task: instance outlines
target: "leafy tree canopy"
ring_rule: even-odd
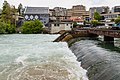
[[[16,29],[14,25],[3,22],[0,22],[0,34],[11,34],[16,32]]]
[[[3,6],[2,12],[1,19],[3,22],[8,23],[15,24],[15,15],[16,11],[15,6],[10,6],[10,4],[6,1],[4,1]]]
[[[94,19],[100,21],[102,18],[98,12],[95,12],[94,15]]]
[[[22,29],[22,33],[27,34],[34,34],[41,33],[43,30],[43,26],[42,22],[38,21],[40,20],[37,20],[33,21],[26,21],[23,25],[21,31]]]

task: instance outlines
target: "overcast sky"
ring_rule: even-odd
[[[53,8],[54,7],[61,7],[70,8],[74,5],[82,5],[86,6],[87,11],[90,7],[101,6],[110,6],[111,7],[120,5],[120,0],[7,0],[9,4],[10,2],[11,5],[15,5],[16,7],[20,4],[18,3],[22,3],[24,7],[25,6],[29,6],[42,7],[42,6],[47,7]],[[4,0],[0,0],[0,7],[1,9],[4,1]]]

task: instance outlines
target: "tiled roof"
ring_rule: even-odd
[[[25,10],[24,14],[49,14],[49,7],[26,7]]]

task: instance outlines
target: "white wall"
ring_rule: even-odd
[[[59,24],[59,27],[58,25],[54,26],[54,24],[51,24],[51,33],[56,33],[62,30],[71,30],[71,26],[73,26],[73,24],[68,23],[68,25],[66,24]]]

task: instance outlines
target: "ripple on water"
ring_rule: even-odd
[[[78,80],[76,76],[68,69],[65,67],[58,65],[60,64],[54,63],[48,62],[50,63],[44,63],[40,65],[36,66],[28,66],[20,70],[16,70],[14,73],[10,74],[8,80]],[[81,80],[82,80],[82,76],[78,79]]]

